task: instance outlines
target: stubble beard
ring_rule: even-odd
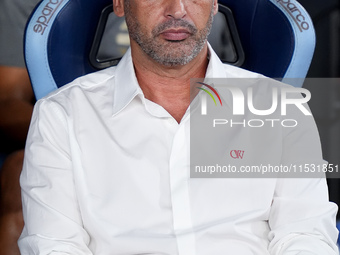
[[[129,1],[127,0],[124,7],[126,21],[131,39],[135,41],[147,55],[159,64],[171,67],[185,65],[192,61],[201,51],[203,48],[210,32],[213,20],[213,7],[212,5],[209,18],[204,29],[198,30],[194,25],[183,19],[171,19],[155,27],[152,31],[152,35],[149,36],[142,32],[142,26],[132,15]],[[160,33],[171,28],[185,28],[190,32],[190,36],[186,39],[181,41],[165,41],[160,38]]]

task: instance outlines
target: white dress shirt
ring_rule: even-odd
[[[117,66],[79,78],[37,102],[34,111],[26,147],[24,166],[21,177],[23,208],[25,227],[19,240],[21,254],[37,254],[154,255],[310,255],[337,255],[335,219],[337,207],[328,201],[327,188],[325,179],[284,178],[280,179],[266,178],[247,179],[243,178],[199,179],[189,177],[189,113],[187,112],[179,124],[164,108],[146,99],[137,82],[129,50]],[[259,77],[259,75],[221,63],[210,47],[210,59],[206,77]],[[288,140],[277,154],[278,158],[291,148],[295,141]],[[322,161],[320,148],[315,148],[318,160]],[[232,138],[244,142],[244,138],[235,133]],[[272,144],[268,141],[267,147],[271,148]]]

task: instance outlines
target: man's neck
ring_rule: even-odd
[[[140,51],[132,49],[133,62],[137,79],[142,90],[146,98],[160,105],[171,114],[179,124],[190,103],[190,79],[193,78],[201,78],[205,77],[208,61],[207,57],[208,51],[207,44],[196,58],[186,65],[172,67],[160,65]]]

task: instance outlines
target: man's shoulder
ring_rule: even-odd
[[[43,100],[61,100],[65,97],[69,99],[76,96],[80,94],[88,94],[95,91],[100,93],[101,90],[104,93],[114,85],[115,71],[116,67],[110,67],[105,69],[84,75],[77,78],[71,82],[53,91],[43,98]]]
[[[227,64],[223,64],[225,71],[227,79],[233,79],[238,80],[242,79],[246,81],[242,82],[237,82],[242,88],[243,86],[247,87],[251,86],[252,87],[263,87],[272,89],[273,87],[286,88],[290,88],[293,86],[283,82],[279,79],[276,79],[268,77],[262,74],[251,71],[238,67]]]
[[[226,74],[226,77],[231,78],[268,78],[263,75],[258,73],[247,70],[239,67],[228,64],[223,64],[224,69]]]
[[[224,90],[221,88],[228,88],[227,91],[233,88],[233,93],[241,93],[245,98],[251,97],[255,105],[265,105],[264,108],[270,106],[272,103],[273,94],[278,96],[285,91],[295,92],[293,90],[294,87],[288,84],[284,83],[279,79],[274,79],[263,75],[259,73],[253,72],[239,67],[233,66],[227,64],[223,64],[224,69],[226,76],[226,78],[222,80],[217,79],[215,84],[212,80],[215,85],[220,88],[220,92]],[[221,95],[225,97],[225,100],[230,100],[230,97],[226,96],[229,95],[229,92],[225,95]],[[298,91],[293,95],[297,94],[298,96]]]

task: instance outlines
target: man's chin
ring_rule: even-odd
[[[163,38],[160,42],[158,38],[146,45],[140,45],[143,51],[150,57],[158,63],[162,65],[171,67],[182,66],[187,64],[196,57],[203,48],[203,47],[197,44],[197,42],[189,39],[181,40],[164,40]]]
[[[195,49],[198,46],[185,40],[181,40],[183,41],[170,41],[164,44],[165,45],[161,48],[164,49],[160,52],[164,52],[175,57],[178,56],[178,57],[189,54],[196,51]]]
[[[192,55],[188,55],[182,52],[180,54],[162,55],[155,56],[151,56],[154,60],[160,64],[161,64],[168,67],[179,67],[187,64],[196,57]]]

